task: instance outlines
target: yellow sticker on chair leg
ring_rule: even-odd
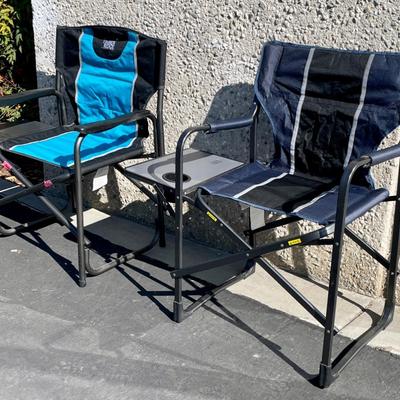
[[[291,246],[296,245],[302,243],[301,239],[300,238],[296,238],[298,239],[295,239],[288,241],[288,245]]]
[[[207,214],[209,217],[211,219],[215,222],[217,222],[217,219],[211,212],[207,211]]]

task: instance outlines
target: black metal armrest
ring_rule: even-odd
[[[259,108],[258,104],[254,104],[251,115],[247,117],[237,118],[225,121],[221,121],[187,128],[180,136],[177,143],[175,157],[175,177],[176,181],[175,184],[176,196],[181,199],[183,180],[183,156],[184,146],[189,136],[197,132],[203,132],[207,134],[215,133],[222,130],[228,130],[251,126],[258,112]]]
[[[400,144],[399,144],[380,150],[378,150],[370,154],[369,156],[371,160],[371,166],[379,164],[383,162],[385,162],[395,158],[400,157]]]
[[[81,160],[80,151],[82,143],[88,134],[93,134],[108,130],[122,124],[149,118],[152,122],[155,131],[157,128],[156,121],[156,117],[150,111],[146,110],[141,110],[125,114],[121,116],[114,118],[110,119],[87,124],[77,125],[73,126],[70,130],[79,131],[79,134],[75,141],[74,146],[74,163],[77,176],[81,174]]]
[[[32,100],[44,97],[53,96],[60,96],[60,93],[53,88],[43,88],[37,89],[29,90],[19,93],[0,97],[0,107],[10,106],[26,102]]]
[[[210,134],[215,133],[222,130],[229,130],[247,127],[252,125],[255,116],[257,112],[258,107],[259,106],[255,105],[251,115],[247,117],[235,118],[229,120],[223,121],[219,121],[208,123],[209,129],[205,133]]]
[[[150,111],[146,110],[142,110],[133,112],[114,118],[110,119],[87,124],[77,125],[72,129],[79,131],[83,135],[96,133],[111,129],[119,125],[140,120],[143,119],[148,118],[154,121],[155,117]]]
[[[229,120],[223,121],[218,121],[207,124],[209,125],[209,130],[205,133],[209,134],[224,130],[230,130],[234,129],[243,128],[249,126],[253,123],[253,117],[245,117],[241,118],[237,118]]]

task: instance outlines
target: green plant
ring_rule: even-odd
[[[21,117],[21,113],[23,108],[20,104],[12,107],[4,107],[0,108],[0,121],[15,122]],[[15,84],[15,82],[4,75],[0,74],[0,96],[7,95],[19,92],[22,90],[19,86]]]
[[[5,71],[10,72],[10,70],[16,61],[17,49],[21,50],[21,34],[16,35],[15,23],[16,15],[14,8],[5,1],[7,0],[0,0],[0,71],[4,72]]]
[[[18,54],[22,52],[22,37],[19,14],[16,12],[14,7],[6,0],[0,0],[0,95],[5,95],[15,93],[21,91],[21,88],[13,81],[13,70]],[[21,117],[22,107],[18,105],[17,106],[0,108],[0,120],[4,121],[13,122],[17,120]]]

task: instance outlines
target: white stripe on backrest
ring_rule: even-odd
[[[79,37],[78,44],[79,50],[78,48],[79,54],[79,68],[75,81],[75,102],[77,109],[78,124],[79,122],[80,124],[80,111],[78,101],[78,81],[81,73],[82,65],[81,45],[81,42],[84,32],[83,28],[82,31]]]
[[[363,107],[366,94],[369,74],[372,63],[375,55],[371,54],[368,59],[366,66],[364,70],[362,85],[362,89],[361,91],[359,104],[353,118],[353,122],[351,131],[349,139],[346,157],[344,163],[344,169],[348,164],[352,154],[354,144],[355,134],[357,127],[359,116],[361,112]]]
[[[299,126],[302,108],[305,97],[306,87],[307,87],[308,75],[310,67],[315,50],[315,48],[311,48],[309,52],[306,64],[304,69],[303,80],[301,90],[301,94],[297,108],[296,113],[295,122],[292,135],[290,149],[290,169],[289,174],[293,174],[295,171],[295,147]]]
[[[136,44],[134,47],[134,61],[135,75],[134,79],[132,83],[131,96],[131,112],[135,111],[134,110],[134,104],[133,97],[135,86],[136,81],[138,76],[137,57],[137,47],[139,43],[139,37],[137,34],[136,40],[137,38]]]

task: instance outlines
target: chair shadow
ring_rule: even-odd
[[[225,307],[215,298],[212,299],[213,304],[219,308],[223,312],[219,313],[207,306],[205,308],[209,311],[235,326],[240,329],[246,333],[251,335],[270,350],[283,361],[291,367],[292,367],[295,372],[314,385],[317,384],[315,380],[317,375],[308,373],[306,370],[301,367],[288,357],[281,351],[281,347],[272,341],[267,339],[253,329],[247,324],[242,320],[235,315]]]
[[[212,314],[235,326],[247,334],[251,335],[270,350],[277,356],[290,366],[301,376],[306,380],[314,384],[316,374],[311,374],[302,368],[283,353],[280,346],[258,333],[221,303],[215,296],[210,301],[218,310],[207,305],[203,305],[203,308]],[[160,311],[164,313],[168,318],[172,319],[174,313],[157,298],[158,296],[163,297],[174,297],[174,287],[160,280],[147,271],[127,263],[125,266],[145,277],[165,288],[167,290],[153,291],[149,291],[129,274],[125,271],[123,267],[117,267],[118,271],[130,282],[139,289],[138,295],[146,297],[156,305]],[[193,287],[193,290],[183,290],[183,298],[192,303],[196,301],[196,297],[204,293],[203,288],[199,287],[198,284],[190,279],[185,279],[186,282]]]
[[[365,313],[370,317],[373,324],[377,323],[380,320],[381,316],[372,310],[365,307],[361,305],[349,297],[345,295],[342,291],[338,290],[338,297],[343,300],[359,308],[360,312],[361,313]],[[328,284],[326,284],[312,280],[311,280],[313,284],[321,288],[326,290],[327,293],[328,291]]]
[[[252,85],[245,83],[240,83],[223,87],[218,90],[213,98],[205,119],[204,123],[249,116],[253,106],[254,90]],[[193,148],[244,162],[248,161],[249,149],[249,128],[220,131],[216,134],[208,135],[201,133],[196,134],[191,145]],[[266,118],[261,118],[259,126],[258,154],[261,160],[268,158],[272,150],[272,135],[264,133],[271,132],[269,124]]]
[[[30,232],[31,238],[25,233],[18,233],[17,235],[24,240],[30,244],[35,246],[41,250],[45,252],[52,257],[55,262],[61,267],[74,282],[79,287],[79,276],[78,271],[72,262],[68,259],[62,256],[56,252],[41,238],[39,233],[35,231]]]
[[[72,262],[68,259],[60,255],[51,248],[42,238],[38,230],[46,226],[50,223],[54,223],[55,219],[54,220],[40,224],[35,226],[35,230],[27,232],[22,231],[15,234],[17,236],[51,256],[55,262],[59,265],[76,284],[79,282],[78,273]],[[43,217],[43,214],[19,203],[14,202],[3,206],[0,209],[0,215],[7,219],[20,224],[37,220]],[[4,227],[8,227],[7,223],[0,222]]]
[[[172,319],[173,315],[172,310],[160,299],[173,298],[174,294],[174,287],[155,276],[150,272],[130,263],[126,263],[116,268],[128,281],[138,289],[138,294],[149,299],[167,318]],[[293,368],[297,373],[312,384],[317,386],[315,375],[311,374],[297,364],[281,351],[281,347],[272,341],[267,339],[251,327],[231,311],[216,298],[211,298],[209,305],[203,305],[204,309],[216,316],[233,325],[253,337],[273,352],[278,357]],[[60,255],[49,246],[42,238],[39,232],[34,231],[29,233],[19,233],[18,236],[50,255],[59,266],[78,284],[78,271],[70,260]],[[130,251],[126,247],[117,245],[93,233],[88,232],[89,239],[96,240],[99,250],[98,254],[105,257],[114,257],[114,255],[110,256],[111,252],[117,256],[125,254]],[[183,291],[183,296],[186,301],[193,303],[200,296],[207,292],[208,288],[201,287],[202,282],[198,282],[191,279],[185,279],[186,283],[192,287]],[[144,285],[139,282],[126,272],[126,267],[156,284],[161,286],[161,290],[147,290]],[[73,235],[66,233],[65,238],[75,241]],[[171,269],[162,265],[161,261],[157,268],[162,268],[167,271]],[[377,315],[370,311],[369,313],[376,321]],[[321,287],[325,287],[322,283],[316,283]],[[172,299],[170,299],[169,304],[172,304]],[[211,303],[215,307],[210,307]],[[355,302],[351,302],[358,306]]]

